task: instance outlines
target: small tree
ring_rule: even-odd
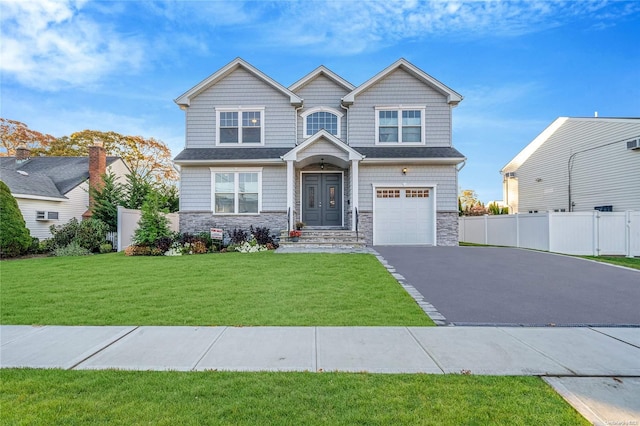
[[[158,194],[152,191],[148,195],[142,206],[141,213],[141,217],[138,223],[138,227],[134,234],[134,243],[140,245],[153,246],[158,239],[171,236],[171,231],[169,228],[169,222],[164,213],[160,208],[160,202]]]
[[[124,191],[124,186],[117,181],[113,173],[103,175],[103,183],[102,187],[94,188],[90,188],[90,193],[94,201],[92,208],[92,217],[102,221],[107,224],[109,231],[113,232],[117,231],[117,211],[118,205],[122,204],[123,200],[125,196]]]
[[[125,207],[129,209],[141,209],[148,196],[153,190],[152,184],[147,180],[133,173],[127,175],[127,182],[124,187],[126,195],[123,201]]]
[[[32,241],[29,230],[27,228],[23,217],[16,200],[11,193],[9,188],[4,182],[0,181],[0,257],[10,257],[17,256],[27,251],[31,245]]]

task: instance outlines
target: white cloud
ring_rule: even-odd
[[[267,36],[264,41],[280,45],[309,48],[308,52],[328,53],[348,55],[381,48],[401,40],[434,37],[474,38],[480,36],[514,36],[541,31],[568,23],[578,19],[587,18],[593,21],[593,27],[615,24],[617,18],[640,12],[640,3],[596,1],[555,2],[551,1],[416,1],[389,0],[383,1],[360,0],[356,1],[298,1],[276,3],[276,8],[263,8],[270,16],[263,16],[263,30]]]
[[[137,69],[143,60],[143,50],[138,40],[118,34],[107,25],[96,22],[93,18],[81,12],[87,2],[68,0],[63,1],[49,0],[41,1],[1,1],[0,6],[2,11],[1,26],[2,45],[0,49],[0,70],[23,85],[43,90],[55,90],[67,87],[91,85],[105,75],[119,69]]]

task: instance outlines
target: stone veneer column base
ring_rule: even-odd
[[[458,246],[458,211],[453,212],[437,212],[436,218],[437,238],[437,246]]]

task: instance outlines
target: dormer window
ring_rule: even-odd
[[[264,145],[264,126],[263,122],[264,112],[264,108],[216,108],[217,136],[217,145],[236,145],[240,144],[255,145]]]
[[[332,108],[324,107],[316,107],[308,110],[301,114],[304,121],[304,136],[307,137],[311,136],[323,129],[335,136],[340,137],[340,120],[343,115],[342,113]]]
[[[376,144],[424,144],[425,113],[425,109],[421,107],[376,107]]]

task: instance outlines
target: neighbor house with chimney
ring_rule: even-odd
[[[89,157],[32,157],[29,149],[22,147],[16,148],[16,157],[0,157],[0,178],[9,188],[16,200],[32,237],[46,239],[52,237],[49,229],[51,225],[63,225],[73,218],[80,220],[91,216],[90,206],[89,187],[102,183],[102,175],[111,172],[122,182],[130,171],[121,158],[106,155],[105,149],[99,144],[89,147]]]

